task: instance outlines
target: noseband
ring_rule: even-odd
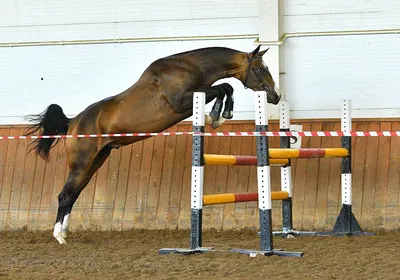
[[[267,72],[267,70],[262,67],[258,67],[252,66],[252,62],[258,59],[262,59],[262,57],[253,57],[251,60],[248,55],[248,59],[249,65],[247,69],[247,72],[245,80],[243,84],[244,84],[245,89],[250,88],[246,85],[250,72],[250,68],[251,70],[251,71],[255,77],[261,88],[267,92],[267,93],[271,90],[270,87],[264,84],[262,79],[263,75],[261,75]]]

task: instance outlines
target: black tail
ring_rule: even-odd
[[[64,113],[62,109],[59,105],[55,104],[51,104],[47,109],[40,114],[36,115],[30,115],[27,119],[35,123],[30,126],[28,126],[25,130],[26,135],[29,135],[41,130],[41,135],[61,135],[67,133],[70,120]],[[49,158],[49,153],[54,141],[56,140],[55,146],[61,138],[40,138],[35,140],[28,145],[31,146],[30,151],[35,150],[36,154],[43,158],[46,162]]]

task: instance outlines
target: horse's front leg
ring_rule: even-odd
[[[224,110],[222,116],[223,118],[228,119],[232,119],[233,117],[233,112],[234,102],[233,95],[233,91],[231,92],[227,92],[226,95],[227,98],[225,102]]]
[[[227,83],[224,83],[219,85],[213,86],[205,90],[204,91],[206,95],[206,102],[207,104],[216,98],[218,99],[215,102],[209,115],[205,115],[205,120],[206,124],[212,123],[212,126],[214,129],[222,125],[226,119],[231,119],[233,116],[232,112],[233,108],[233,87]],[[171,95],[166,95],[167,99],[172,107],[176,113],[181,114],[186,117],[190,116],[192,112],[193,106],[193,91],[188,91],[178,95],[177,94]],[[225,109],[222,117],[220,117],[223,105],[223,100],[226,94],[227,98],[225,105]]]
[[[229,83],[225,83],[215,86],[214,86],[207,90],[205,90],[207,102],[210,97],[211,100],[216,97],[216,100],[210,112],[209,116],[210,117],[206,116],[206,124],[212,123],[212,126],[214,129],[220,126],[224,123],[226,119],[231,119],[233,116],[233,88]],[[225,103],[225,108],[222,117],[220,117],[223,106],[223,100],[226,95],[227,99]]]

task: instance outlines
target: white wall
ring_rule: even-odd
[[[238,0],[181,0],[175,1],[153,0],[140,1],[112,0],[24,0],[1,0],[0,5],[0,42],[11,42],[71,40],[91,40],[113,38],[132,38],[155,37],[217,35],[257,33],[257,23],[258,15],[257,0],[242,1]]]
[[[286,40],[282,47],[285,58],[284,74],[286,99],[291,102],[292,118],[326,118],[340,117],[341,99],[352,99],[353,118],[400,117],[400,93],[399,89],[400,73],[397,69],[400,65],[400,31],[399,34],[375,35],[319,36],[291,38]],[[337,1],[329,1],[307,0],[305,1],[285,1],[284,14],[284,29],[286,33],[308,32],[371,30],[391,29],[400,27],[400,1],[393,0],[375,1],[371,0]]]
[[[59,103],[68,115],[73,116],[95,101],[120,92],[135,82],[149,63],[161,57],[182,51],[208,46],[225,46],[245,51],[254,49],[254,39],[156,42],[40,46],[18,47],[5,47],[15,43],[53,41],[86,41],[110,39],[258,34],[261,28],[277,28],[266,24],[259,24],[259,13],[263,14],[259,0],[244,1],[234,0],[173,1],[79,0],[64,1],[26,0],[2,0],[0,4],[0,93],[0,124],[24,123],[24,115],[41,112],[51,102]],[[270,51],[265,59],[275,74],[280,70],[281,87],[287,100],[291,102],[292,118],[311,118],[340,117],[341,99],[353,99],[354,117],[398,117],[400,112],[400,95],[398,91],[400,56],[400,35],[365,35],[361,36],[322,36],[291,38],[286,40],[279,51],[284,59],[281,69],[277,69],[275,53]],[[283,4],[283,31],[288,33],[400,28],[400,2],[392,0],[321,1],[317,0],[293,1],[285,0]],[[250,119],[254,117],[252,91],[244,89],[238,80],[228,79],[235,88],[235,119]],[[277,110],[272,110],[270,117],[277,118]]]
[[[92,44],[93,40],[165,37],[257,34],[258,13],[257,0],[245,1],[235,0],[227,2],[223,0],[162,1],[158,0],[140,1],[112,0],[77,0],[67,1],[55,0],[50,2],[45,0],[2,0],[0,4],[0,45],[27,42],[38,42],[37,46],[21,47],[0,47],[0,76],[1,81],[0,94],[3,102],[0,103],[0,124],[25,123],[24,115],[40,112],[53,102],[60,104],[69,116],[75,115],[92,103],[106,97],[119,93],[134,83],[150,63],[158,58],[179,52],[209,46],[224,46],[250,52],[255,48],[254,39],[156,42],[147,42],[120,44]],[[236,109],[235,118],[244,119],[254,116],[253,99],[247,96],[253,92],[244,89],[240,82],[234,79],[226,79],[235,87]],[[57,41],[70,42],[84,40],[89,44],[73,45],[39,46],[40,42]]]
[[[286,41],[286,71],[285,84],[286,98],[291,102],[292,118],[334,118],[341,115],[341,99],[352,99],[353,118],[388,117],[400,117],[400,73],[399,69],[400,63],[400,35],[377,35],[367,36],[343,36],[324,38],[312,37]]]
[[[330,1],[308,0],[298,1],[284,0],[284,18],[285,32],[291,33],[298,32],[334,31],[341,30],[358,30],[400,28],[400,2],[396,0],[342,0]]]

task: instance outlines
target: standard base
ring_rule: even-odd
[[[288,237],[289,235],[296,236],[352,236],[350,235],[359,236],[371,236],[376,235],[376,233],[370,232],[366,232],[362,231],[360,226],[357,220],[352,212],[352,205],[343,204],[332,231],[330,232],[321,232],[299,231],[295,231],[287,228],[277,232],[273,232],[273,235],[277,236]]]
[[[174,253],[177,254],[189,255],[197,253],[211,252],[215,252],[214,248],[210,247],[200,247],[195,249],[177,248],[165,248],[159,249],[159,253],[162,254],[170,254]]]
[[[335,231],[327,232],[321,232],[301,231],[279,231],[277,232],[273,232],[274,237],[275,236],[280,236],[285,238],[289,236],[353,236],[373,236],[377,234],[373,232],[354,231],[352,232],[333,232]]]
[[[294,257],[302,257],[304,253],[300,252],[284,251],[280,249],[276,249],[269,251],[262,251],[247,249],[242,249],[234,248],[225,251],[230,252],[245,254],[251,257],[256,257],[257,255],[270,256],[275,255],[279,256]],[[218,251],[211,247],[203,247],[194,249],[180,248],[165,248],[159,249],[159,254],[174,254],[191,255],[197,253],[214,252]],[[220,251],[224,251],[226,250],[217,250]]]
[[[362,232],[361,228],[357,220],[352,212],[352,205],[342,204],[342,207],[338,216],[335,224],[333,228],[333,232]]]
[[[289,236],[316,236],[317,234],[317,232],[307,231],[298,231],[290,230],[288,231],[277,231],[273,232],[273,235],[276,236],[280,236],[285,238]]]
[[[229,249],[228,252],[232,252],[236,253],[245,254],[251,257],[256,257],[257,255],[270,256],[275,255],[279,256],[292,257],[302,257],[304,253],[302,252],[282,251],[284,250],[276,249],[268,251],[262,251],[247,249],[242,249],[232,248],[234,249]]]

